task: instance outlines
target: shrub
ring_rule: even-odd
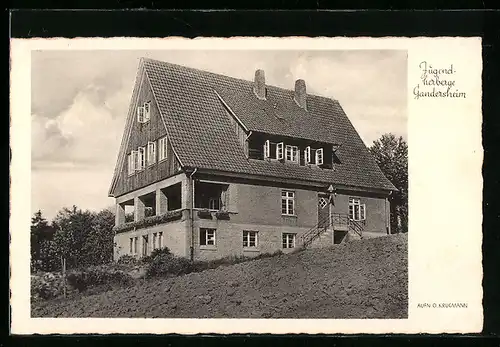
[[[140,260],[144,263],[148,263],[152,262],[154,258],[161,255],[172,256],[174,256],[173,255],[168,247],[163,247],[165,248],[155,249],[153,250],[149,256],[145,256]]]
[[[49,299],[57,297],[63,293],[63,284],[62,275],[55,273],[49,273],[51,272],[39,275],[35,275],[31,276],[31,294],[32,298],[37,299],[39,298],[44,299]]]
[[[104,285],[110,287],[114,285],[122,286],[130,284],[133,280],[133,278],[125,272],[102,268],[90,268],[85,270],[72,272],[67,275],[67,281],[69,285],[81,292],[82,292],[92,287]]]
[[[146,277],[152,277],[168,275],[178,276],[184,274],[192,272],[192,262],[186,258],[180,257],[176,257],[169,253],[159,253],[150,261],[148,266],[146,270]]]
[[[134,257],[130,255],[126,254],[127,255],[122,255],[117,261],[117,263],[118,265],[133,266],[138,264],[138,260]]]

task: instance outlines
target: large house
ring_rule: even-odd
[[[194,259],[211,259],[232,255],[252,256],[279,250],[286,252],[299,247],[316,247],[338,243],[350,238],[374,237],[390,233],[389,197],[396,189],[381,171],[338,102],[328,98],[307,94],[305,80],[298,79],[291,90],[266,85],[264,71],[257,70],[253,81],[243,80],[164,62],[142,58],[140,63],[114,175],[109,193],[116,201],[115,260],[123,255],[146,256],[156,248],[168,247],[176,255]]]

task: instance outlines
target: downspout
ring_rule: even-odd
[[[192,262],[194,259],[194,220],[195,194],[194,187],[195,187],[193,178],[192,178],[195,173],[197,172],[197,168],[196,167],[190,175],[189,178],[192,192],[191,201],[190,211],[191,227],[191,239],[190,254],[190,258]]]

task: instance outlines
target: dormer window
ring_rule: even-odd
[[[282,160],[284,155],[284,143],[282,142],[276,144],[276,157],[278,160]]]
[[[286,145],[286,161],[288,161],[298,163],[299,156],[298,153],[298,146]]]
[[[304,155],[305,163],[307,164],[311,163],[311,147],[309,146],[308,145],[304,151]]]
[[[323,149],[321,148],[316,150],[315,157],[316,165],[323,165]]]

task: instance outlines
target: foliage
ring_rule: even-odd
[[[397,138],[394,134],[384,134],[380,139],[377,139],[369,149],[383,173],[394,185],[399,190],[390,196],[391,203],[391,229],[395,232],[408,232],[408,148],[407,144],[402,137]]]
[[[117,233],[120,233],[135,229],[143,228],[160,224],[175,220],[182,218],[182,210],[176,210],[174,211],[169,211],[161,215],[155,216],[146,217],[145,219],[135,222],[129,222],[116,227],[112,230]]]
[[[126,254],[124,255],[122,255],[117,261],[117,263],[118,265],[131,266],[137,265],[139,262],[136,258],[130,255]]]
[[[67,281],[69,285],[80,292],[86,291],[88,288],[105,285],[112,286],[123,286],[128,285],[133,282],[133,277],[122,271],[104,267],[90,267],[84,270],[70,272],[67,277]]]
[[[63,279],[61,274],[54,273],[47,273],[39,274],[31,277],[31,296],[35,299],[50,299],[62,295],[63,291]]]
[[[52,262],[51,259],[56,259],[57,257],[55,245],[53,244],[52,240],[55,230],[43,216],[41,211],[39,209],[34,215],[31,221],[31,265],[32,269],[40,269],[46,271],[54,270],[57,266],[57,262]]]
[[[164,247],[162,248],[158,248],[153,250],[150,255],[146,256],[145,256],[140,260],[144,263],[151,263],[156,257],[161,256],[173,256],[173,255],[168,247]]]
[[[103,210],[98,213],[87,211],[83,211],[75,206],[71,208],[64,208],[59,212],[50,225],[42,216],[40,211],[36,213],[32,219],[31,234],[31,245],[32,271],[61,271],[61,259],[65,257],[67,269],[108,263],[112,261],[113,253],[113,243],[114,233],[112,229],[114,224],[114,213],[108,210]]]
[[[146,277],[169,276],[177,276],[194,272],[200,272],[205,270],[212,269],[222,266],[236,264],[254,260],[278,256],[283,254],[281,250],[271,253],[263,253],[255,257],[249,257],[234,255],[207,261],[191,261],[186,258],[173,256],[167,248],[159,251],[149,257],[146,272]]]

